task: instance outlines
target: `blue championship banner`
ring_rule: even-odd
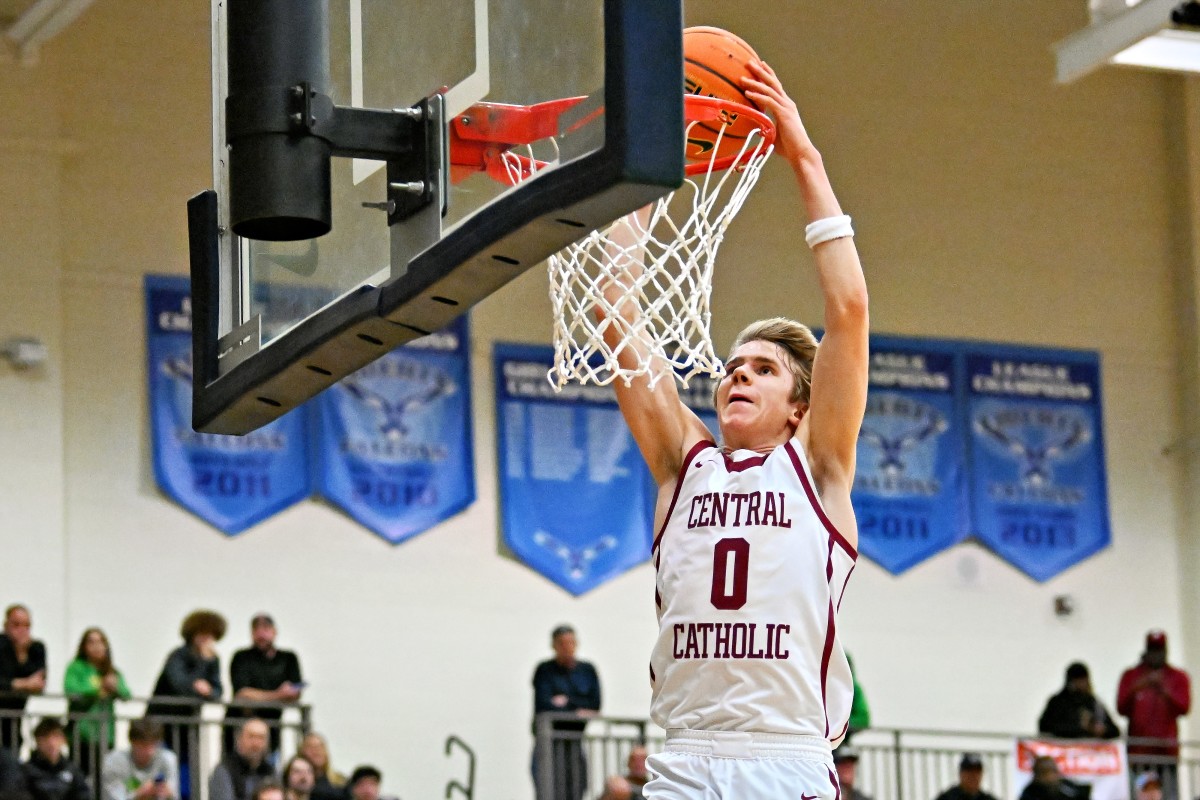
[[[236,534],[304,498],[310,493],[305,411],[299,408],[259,430],[242,437],[195,433],[191,428],[192,380],[190,285],[186,277],[149,275],[145,278],[149,399],[154,472],[159,488],[176,502],[226,534]]]
[[[857,447],[857,464],[852,499],[857,519],[860,552],[895,575],[962,540],[969,533],[965,477],[965,438],[958,409],[961,380],[956,346],[950,342],[872,336],[867,405]]]
[[[1110,542],[1100,392],[1100,365],[1095,353],[980,344],[965,347],[967,382],[966,414],[970,432],[970,490],[972,515],[977,537],[1005,560],[1035,579],[1043,582],[1107,546]]]
[[[443,330],[406,344],[348,376],[315,399],[314,439],[317,452],[317,492],[357,521],[395,545],[466,509],[475,499],[471,425],[469,337],[465,315]]]
[[[496,344],[494,355],[496,398],[497,454],[503,535],[506,545],[526,564],[576,597],[648,559],[652,538],[647,519],[654,500],[644,463],[618,409],[612,387],[569,385],[556,395],[545,376],[554,361],[551,347]]]

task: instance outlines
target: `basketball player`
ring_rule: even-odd
[[[751,62],[752,79],[744,80],[745,95],[773,117],[778,129],[776,151],[793,169],[810,224],[807,229],[824,301],[824,335],[819,346],[808,328],[788,319],[754,322],[738,336],[715,394],[721,447],[698,417],[681,403],[674,382],[614,381],[621,410],[659,487],[653,552],[660,633],[651,661],[652,718],[669,732],[665,751],[649,759],[654,778],[644,788],[648,800],[710,799],[743,800],[832,800],[840,795],[830,752],[847,731],[853,680],[837,634],[837,609],[856,558],[857,529],[850,498],[858,433],[865,409],[868,371],[867,292],[848,217],[843,215],[818,154],[775,72],[763,62]],[[640,316],[635,300],[622,292],[631,274],[642,268],[636,256],[627,256],[604,290],[619,315],[607,327],[610,347]],[[629,223],[627,246],[637,243]]]

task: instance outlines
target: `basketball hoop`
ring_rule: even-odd
[[[547,377],[557,391],[570,381],[606,385],[619,378],[628,383],[645,374],[652,388],[666,374],[678,375],[685,385],[697,374],[723,376],[723,363],[714,350],[710,335],[712,277],[717,252],[729,224],[739,212],[772,149],[776,133],[772,120],[759,110],[725,99],[686,94],[684,100],[687,147],[704,155],[689,154],[683,187],[654,203],[644,224],[634,214],[592,233],[548,259],[549,289],[553,307],[555,362]],[[584,98],[569,98],[527,107],[480,103],[468,110],[451,128],[451,169],[457,181],[474,172],[483,172],[499,182],[515,185],[529,179],[551,163],[533,157],[531,146],[535,141],[549,141],[552,148],[560,116]],[[628,288],[618,306],[631,297],[636,299],[642,315],[632,327],[604,297],[604,289],[617,275]],[[617,355],[627,350],[635,355],[635,364],[622,368]],[[619,331],[615,346],[608,346],[603,336],[610,325]],[[740,139],[727,133],[734,121],[747,133]]]
[[[776,129],[769,117],[754,108],[714,98],[685,94],[685,121],[688,140],[699,124],[716,133],[708,159],[689,159],[684,186],[654,203],[644,226],[633,214],[604,230],[596,231],[549,259],[550,296],[553,303],[555,364],[547,376],[557,391],[569,381],[606,385],[619,378],[628,383],[645,374],[652,389],[664,375],[678,375],[685,385],[698,373],[720,377],[725,369],[713,346],[710,333],[712,276],[717,252],[729,224],[740,210],[773,147]],[[632,327],[604,297],[604,288],[618,271],[627,287],[623,300],[634,296],[642,314]],[[755,126],[736,148],[724,138],[730,122],[740,116],[752,118]],[[608,326],[616,326],[620,334],[612,348],[603,337]],[[627,349],[636,356],[632,365],[622,368],[617,355]],[[642,265],[640,274],[623,266],[639,259]],[[630,344],[636,339],[646,344],[646,353]]]

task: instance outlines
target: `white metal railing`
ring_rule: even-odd
[[[252,716],[255,709],[281,713],[280,719],[263,719],[279,743],[279,753],[294,753],[310,726],[311,706],[270,702],[235,701],[224,703],[213,703],[178,697],[134,698],[114,701],[112,712],[97,709],[88,711],[72,710],[72,700],[68,695],[30,695],[24,709],[0,709],[0,730],[15,727],[20,733],[21,745],[12,742],[8,745],[24,760],[33,746],[32,730],[40,719],[47,716],[57,717],[67,725],[69,750],[76,763],[87,766],[88,778],[93,787],[98,787],[100,769],[107,752],[128,747],[128,726],[131,721],[151,716],[165,727],[164,744],[180,756],[180,794],[191,800],[207,800],[207,778],[222,757],[226,731],[241,726],[245,716]],[[93,740],[84,740],[77,722],[94,722],[99,735]],[[111,740],[106,734],[111,724],[115,732]]]
[[[964,752],[978,753],[984,766],[983,789],[1002,800],[1016,800],[1025,786],[1013,784],[1017,739],[1047,739],[1033,732],[1018,733],[876,728],[858,732],[852,742],[859,755],[856,788],[877,800],[931,800],[958,782],[959,763]],[[537,715],[534,774],[539,800],[593,800],[601,794],[606,776],[624,774],[629,753],[635,744],[644,744],[651,754],[663,749],[665,732],[645,719],[592,717],[582,732],[555,728],[564,721],[580,721],[573,713],[551,712]],[[1200,742],[1174,742],[1163,740],[1121,738],[1122,745],[1178,746],[1179,757],[1132,754],[1128,757],[1132,775],[1153,768],[1163,775],[1165,797],[1186,800],[1200,796]],[[586,779],[580,786],[576,757],[582,754]]]

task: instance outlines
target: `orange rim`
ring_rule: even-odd
[[[717,122],[724,124],[722,112],[730,111],[753,120],[762,136],[766,147],[772,145],[777,137],[774,122],[763,112],[750,106],[718,98],[689,94],[684,94],[684,111],[685,123],[687,127],[699,122]],[[724,170],[734,166],[742,166],[742,161],[747,161],[756,148],[748,148],[745,152],[704,161],[689,161],[685,167],[685,174],[695,175],[711,171]]]

